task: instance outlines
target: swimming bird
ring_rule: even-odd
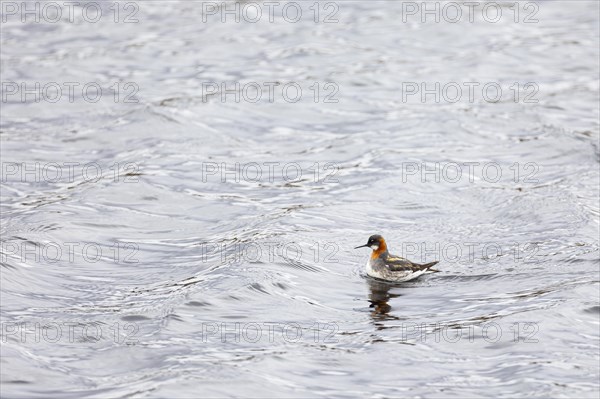
[[[388,252],[386,243],[384,239],[381,235],[373,235],[369,237],[367,244],[359,246],[355,248],[370,247],[373,251],[366,265],[366,270],[368,275],[375,278],[395,282],[403,282],[411,280],[428,273],[438,272],[438,270],[430,268],[438,263],[438,261],[425,264],[416,264],[404,258],[392,255]]]

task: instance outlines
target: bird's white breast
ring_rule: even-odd
[[[366,265],[366,270],[368,275],[375,277],[375,272],[372,268],[370,259],[368,259]]]
[[[372,263],[370,259],[367,262],[366,266],[366,270],[367,274],[368,275],[372,277],[385,280],[389,280],[389,276],[387,276],[372,267]]]

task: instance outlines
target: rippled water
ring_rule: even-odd
[[[76,7],[74,21],[22,23],[13,9],[3,8],[1,59],[3,89],[1,135],[2,175],[2,388],[2,397],[463,397],[598,397],[600,305],[599,300],[599,19],[596,1],[544,1],[503,5],[503,18],[495,24],[480,17],[484,3],[475,8],[475,22],[420,21],[419,3],[347,1],[319,5],[319,23],[314,23],[314,2],[302,2],[303,16],[297,23],[287,22],[277,7],[273,24],[264,16],[254,24],[250,8],[240,22],[219,20],[221,10],[198,2],[155,1],[134,3],[103,3],[104,18],[94,24],[81,17],[81,7]],[[368,250],[352,250],[374,233],[384,234],[393,252],[420,262],[440,260],[439,272],[398,286],[372,280],[363,275]],[[70,102],[65,89],[57,102],[25,97],[6,81],[29,85],[79,83]],[[406,94],[423,82],[435,89],[435,82],[463,86],[463,96],[458,100]],[[213,92],[223,81],[248,90],[240,101]],[[492,81],[505,93],[496,103],[482,97],[481,87]],[[251,102],[252,90],[278,81],[273,97]],[[292,103],[277,90],[284,85],[301,86],[302,98]],[[86,82],[104,88],[97,103],[81,94]],[[479,84],[470,101],[465,81]]]

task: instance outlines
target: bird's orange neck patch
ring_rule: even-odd
[[[384,240],[381,240],[379,244],[379,245],[378,249],[373,251],[371,257],[371,259],[376,259],[380,257],[380,255],[387,251],[387,246]]]

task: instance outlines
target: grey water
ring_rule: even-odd
[[[61,2],[2,2],[0,61],[2,86],[1,119],[1,394],[2,398],[392,397],[598,397],[600,389],[599,132],[599,7],[597,1],[480,2],[471,8],[463,3],[429,2],[429,15],[420,2],[362,1],[251,3],[153,1],[131,2],[83,2],[71,8]],[[439,260],[438,272],[400,285],[368,279],[364,270],[370,250],[354,248],[376,233],[384,235],[392,253],[422,263]]]

